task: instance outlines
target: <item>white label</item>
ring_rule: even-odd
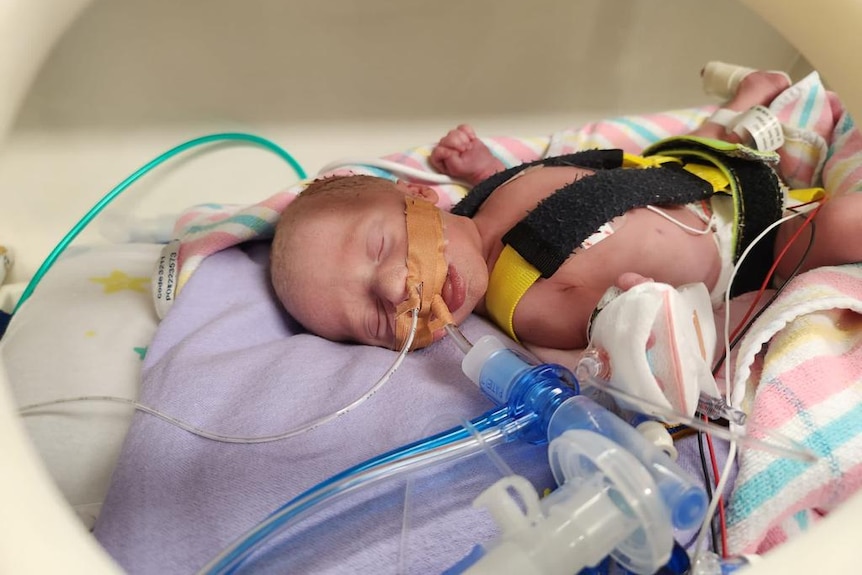
[[[162,320],[173,303],[175,298],[178,272],[178,256],[180,245],[180,240],[172,240],[163,248],[156,266],[155,277],[152,283],[152,290],[155,308],[158,318]]]
[[[756,106],[741,114],[733,127],[733,132],[737,134],[744,139],[747,131],[752,139],[756,149],[762,151],[776,151],[784,144],[783,126],[767,107],[761,106]]]

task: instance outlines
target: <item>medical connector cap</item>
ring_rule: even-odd
[[[690,575],[730,575],[742,571],[747,567],[759,561],[760,557],[756,555],[746,555],[723,558],[711,551],[706,550],[701,552],[690,570]]]
[[[481,377],[482,369],[491,357],[501,351],[507,351],[508,349],[498,338],[486,335],[482,337],[474,343],[472,348],[467,352],[462,360],[462,370],[466,376],[478,386],[481,386]],[[529,365],[525,365],[521,369],[528,369]]]
[[[569,370],[556,364],[538,364],[519,351],[509,348],[493,335],[487,335],[480,338],[465,355],[462,361],[462,370],[488,397],[500,405],[506,405],[527,388],[539,384],[544,379],[547,386],[553,385],[565,387],[574,394],[580,393],[578,381]]]
[[[532,422],[520,429],[518,433],[520,438],[532,443],[544,443],[548,442],[547,427],[549,419],[562,402],[579,393],[579,384],[569,370],[562,366],[554,364],[537,364],[523,354],[505,346],[493,336],[485,336],[478,341],[462,360],[462,368],[465,374],[478,385],[481,391],[490,399],[499,405],[506,405],[513,419],[531,418]]]
[[[549,458],[556,477],[564,478],[557,490],[541,500],[528,480],[519,476],[507,476],[489,488],[476,499],[474,506],[487,508],[501,529],[500,540],[485,547],[485,551],[463,574],[529,573],[551,575],[568,575],[598,564],[609,555],[630,572],[639,574],[654,573],[668,561],[673,547],[673,533],[669,517],[650,475],[638,460],[607,438],[587,430],[572,430],[555,439],[549,446]]]

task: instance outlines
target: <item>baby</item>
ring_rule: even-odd
[[[600,299],[611,286],[625,289],[649,280],[675,285],[703,282],[717,301],[723,295],[736,254],[727,245],[737,234],[716,216],[733,210],[731,196],[708,191],[695,201],[658,200],[626,209],[586,232],[561,262],[547,267],[510,250],[512,230],[562,188],[583,187],[591,179],[602,185],[617,186],[612,174],[638,172],[637,178],[659,176],[703,188],[708,177],[678,169],[670,162],[647,169],[615,170],[618,154],[577,155],[508,171],[465,124],[449,132],[435,147],[429,161],[438,171],[477,187],[449,213],[435,208],[437,224],[422,215],[420,229],[436,228],[441,235],[434,282],[429,279],[432,258],[413,266],[411,221],[411,206],[434,204],[437,192],[426,185],[366,176],[329,177],[312,183],[282,214],[273,243],[271,272],[274,289],[287,311],[309,331],[332,340],[349,341],[397,349],[403,344],[405,330],[397,325],[412,286],[422,282],[427,304],[436,296],[439,305],[423,317],[431,332],[422,345],[443,337],[442,323],[460,323],[472,312],[491,317],[502,328],[537,353],[585,348],[588,322]],[[826,201],[816,217],[816,237],[803,269],[862,261],[862,194],[849,194]],[[748,71],[733,80],[726,109],[741,112],[769,102],[790,84],[784,74]],[[729,132],[719,119],[708,121],[691,135],[735,142],[747,135],[744,131]],[[776,273],[787,278],[809,241],[807,229],[780,263]],[[801,223],[801,217],[782,224],[774,238],[775,253],[782,248]],[[508,283],[524,284],[516,295],[502,295],[503,304],[492,302],[491,292],[509,289]],[[763,269],[750,285],[758,285],[767,272]],[[778,218],[772,211],[760,228]],[[514,265],[515,273],[498,270]],[[765,244],[771,261],[773,247]],[[537,247],[539,260],[546,255]],[[653,185],[646,179],[640,187]]]

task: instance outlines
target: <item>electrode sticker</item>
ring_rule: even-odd
[[[744,139],[750,135],[756,149],[762,151],[774,151],[783,146],[785,140],[782,125],[769,109],[763,106],[755,106],[741,114],[733,126],[733,132]]]
[[[163,318],[173,303],[176,292],[176,283],[178,271],[177,263],[180,244],[180,240],[172,240],[162,250],[156,268],[154,281],[152,283],[152,291],[156,312],[159,319]]]

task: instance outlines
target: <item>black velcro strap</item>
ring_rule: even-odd
[[[778,177],[774,170],[766,164],[732,158],[726,161],[726,165],[736,178],[740,192],[737,200],[739,213],[738,232],[738,240],[734,256],[734,262],[768,226],[782,217],[782,193]],[[777,227],[755,244],[740,266],[730,290],[730,296],[734,296],[759,289],[774,260],[774,246]]]
[[[713,192],[712,185],[700,178],[674,165],[665,167],[641,169],[614,169],[597,171],[594,175],[580,179],[560,189],[542,201],[522,220],[502,237],[503,243],[511,246],[546,278],[551,277],[577,247],[603,224],[632,209],[649,205],[672,205],[685,204],[709,198]]]
[[[733,196],[738,237],[733,258],[735,263],[744,251],[768,226],[781,218],[783,194],[780,180],[774,169],[755,152],[748,153],[745,148],[728,151],[717,150],[715,145],[708,145],[708,141],[676,138],[663,141],[649,148],[645,154],[669,155],[690,163],[721,165],[733,176],[735,187]],[[772,230],[752,248],[737,272],[729,294],[733,296],[759,289],[774,259],[774,245],[776,230]],[[706,161],[701,154],[707,155],[711,161]]]
[[[617,168],[622,165],[623,157],[623,151],[618,149],[600,150],[596,149],[583,151],[565,155],[546,158],[522,164],[495,174],[478,184],[460,201],[450,210],[453,214],[471,217],[475,215],[481,205],[494,190],[519,173],[530,167],[537,165],[548,166],[568,166],[599,170]]]

